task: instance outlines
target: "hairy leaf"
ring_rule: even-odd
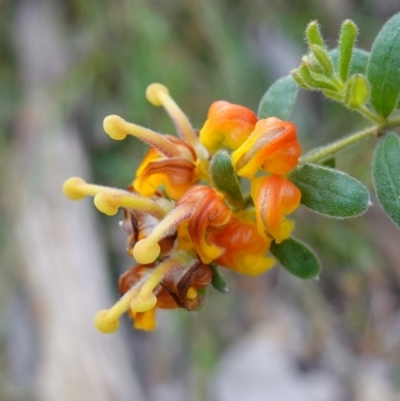
[[[276,117],[287,121],[297,96],[298,89],[294,80],[290,75],[276,80],[269,88],[260,101],[258,112],[258,118],[261,119],[269,117]]]
[[[318,275],[320,271],[320,264],[317,258],[311,249],[301,242],[293,238],[290,238],[278,244],[272,243],[270,248],[271,252],[282,265],[292,274],[303,279],[309,279]]]
[[[371,87],[371,94],[370,98],[372,106],[381,116],[386,117],[392,112],[396,105],[400,90],[400,14],[399,12],[385,23],[375,40],[372,47],[367,70],[367,77]]]
[[[228,197],[229,201],[235,205],[242,204],[243,202],[243,198],[239,183],[238,178],[234,169],[230,155],[224,150],[219,150],[213,157],[210,164],[210,173],[214,183],[216,187],[225,193]]]
[[[313,210],[324,215],[337,218],[347,218],[359,215],[365,212],[370,204],[370,200],[368,191],[362,183],[345,173],[335,169],[313,164],[306,164],[292,171],[290,177],[291,181],[299,188],[302,194],[301,203]]]
[[[395,133],[389,133],[382,138],[376,149],[373,160],[373,174],[374,184],[378,198],[384,210],[394,222],[396,224],[400,227],[400,139]]]
[[[369,54],[367,51],[357,48],[353,48],[353,51],[350,63],[350,67],[347,75],[360,74],[364,74],[366,73],[369,56]],[[336,71],[338,69],[339,50],[336,48],[330,51],[329,53],[332,59]]]

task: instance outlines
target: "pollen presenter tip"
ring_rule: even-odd
[[[100,332],[105,333],[113,333],[117,331],[119,327],[120,323],[118,319],[112,318],[110,318],[108,310],[102,310],[98,312],[97,312],[94,319],[94,324],[95,326]]]
[[[63,187],[63,193],[70,199],[74,200],[78,200],[82,199],[86,197],[86,195],[82,190],[82,186],[86,184],[86,182],[82,179],[78,177],[71,177],[64,182]]]
[[[107,194],[103,193],[98,193],[94,198],[94,203],[97,209],[101,212],[107,215],[112,216],[118,213],[118,205],[112,203],[113,199],[108,196]]]
[[[154,242],[144,239],[138,242],[137,242],[133,250],[133,255],[137,262],[141,264],[147,264],[152,263],[156,260],[160,253],[161,249],[157,242]]]
[[[162,101],[160,97],[161,94],[169,95],[169,91],[168,91],[167,87],[159,83],[154,83],[150,85],[149,85],[146,90],[146,97],[150,103],[154,105],[155,106],[162,106]]]
[[[189,287],[187,292],[186,297],[191,300],[194,300],[198,295],[198,294],[195,288],[191,287]]]
[[[126,122],[120,117],[116,115],[110,115],[105,118],[103,122],[103,128],[104,130],[112,139],[117,140],[122,140],[126,138],[127,134],[123,127]]]

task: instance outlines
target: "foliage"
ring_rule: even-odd
[[[370,204],[368,191],[359,181],[331,166],[330,167],[318,166],[319,163],[331,162],[334,155],[341,150],[370,136],[382,137],[378,142],[373,162],[374,185],[380,202],[384,210],[396,224],[400,227],[400,140],[397,134],[386,132],[400,126],[400,114],[396,106],[399,100],[400,86],[400,12],[386,22],[376,37],[370,53],[354,47],[358,32],[356,24],[350,20],[343,21],[337,49],[328,50],[316,21],[311,22],[305,31],[310,51],[302,58],[301,66],[291,72],[291,76],[300,87],[308,90],[321,91],[325,96],[338,102],[347,108],[358,112],[368,121],[376,124],[323,147],[312,150],[302,157],[300,166],[290,173],[290,178],[302,192],[302,203],[311,209],[328,217],[345,218],[356,216],[365,212]],[[289,87],[290,78],[286,77],[279,80],[269,88],[261,101],[259,108],[263,116],[277,98],[276,104],[280,111],[286,115],[292,106],[296,91]],[[301,260],[302,248],[288,247],[287,252],[294,253],[299,252],[297,256],[288,257],[283,264],[292,264],[292,274],[298,272],[297,261]]]

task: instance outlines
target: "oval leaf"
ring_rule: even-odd
[[[369,54],[367,51],[357,48],[353,48],[353,51],[350,63],[350,67],[348,73],[349,75],[358,74],[364,74],[366,73],[369,56]],[[329,52],[336,71],[338,70],[339,49],[335,48]]]
[[[385,23],[375,40],[373,44],[367,70],[367,77],[371,87],[371,103],[374,108],[381,116],[386,117],[390,114],[396,105],[400,90],[400,14],[399,12]]]
[[[269,88],[260,101],[258,112],[258,118],[262,119],[270,117],[276,117],[287,121],[297,96],[298,88],[295,82],[291,76],[286,76],[275,81]]]
[[[237,175],[234,169],[232,161],[230,155],[224,150],[219,150],[213,157],[210,163],[210,174],[214,183],[216,187],[222,191],[227,195],[229,200],[233,205],[238,206],[242,205],[244,202]]]
[[[375,189],[379,200],[384,210],[394,222],[396,224],[400,227],[400,139],[395,133],[390,133],[383,138],[378,145],[373,158],[373,176]]]
[[[370,204],[369,194],[364,185],[354,178],[345,173],[338,170],[325,167],[320,165],[310,164],[306,164],[292,171],[290,177],[291,181],[299,188],[302,194],[301,203],[313,210],[324,215],[337,218],[346,218],[356,216],[365,212]]]
[[[278,244],[272,242],[270,249],[271,252],[282,265],[292,274],[303,279],[309,279],[318,275],[320,271],[320,264],[317,258],[311,249],[301,242],[292,238],[290,238]]]
[[[220,274],[217,267],[214,265],[210,265],[210,266],[212,270],[212,279],[211,283],[214,288],[220,292],[224,293],[228,293],[229,289],[227,284],[225,280]]]

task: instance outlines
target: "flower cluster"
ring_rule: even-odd
[[[258,119],[254,113],[245,107],[219,100],[211,105],[207,119],[200,131],[194,130],[187,118],[171,97],[166,87],[157,83],[149,86],[146,93],[147,99],[154,105],[164,107],[176,126],[178,136],[164,135],[130,123],[115,115],[105,117],[104,124],[105,132],[114,140],[122,140],[128,135],[133,135],[150,145],[150,149],[137,170],[135,180],[124,190],[89,184],[80,178],[74,177],[67,180],[63,188],[65,195],[72,199],[81,199],[93,195],[95,206],[106,215],[115,215],[121,207],[124,215],[121,225],[128,236],[128,253],[138,262],[119,278],[120,300],[109,309],[98,312],[95,317],[95,325],[101,331],[107,333],[117,331],[120,316],[127,311],[133,319],[136,329],[153,330],[156,326],[155,313],[157,308],[173,309],[179,307],[194,311],[202,304],[206,288],[211,282],[217,265],[250,275],[258,275],[271,268],[276,260],[267,254],[272,241],[279,243],[288,238],[293,228],[293,222],[285,217],[299,207],[301,192],[285,175],[297,165],[301,150],[296,134],[296,128],[292,123],[275,118]],[[230,170],[236,182],[248,180],[249,193],[247,197],[240,192],[230,191],[227,183],[231,181]],[[221,151],[227,156],[229,167],[224,177],[224,165],[210,166]],[[214,180],[215,169],[222,178]]]

